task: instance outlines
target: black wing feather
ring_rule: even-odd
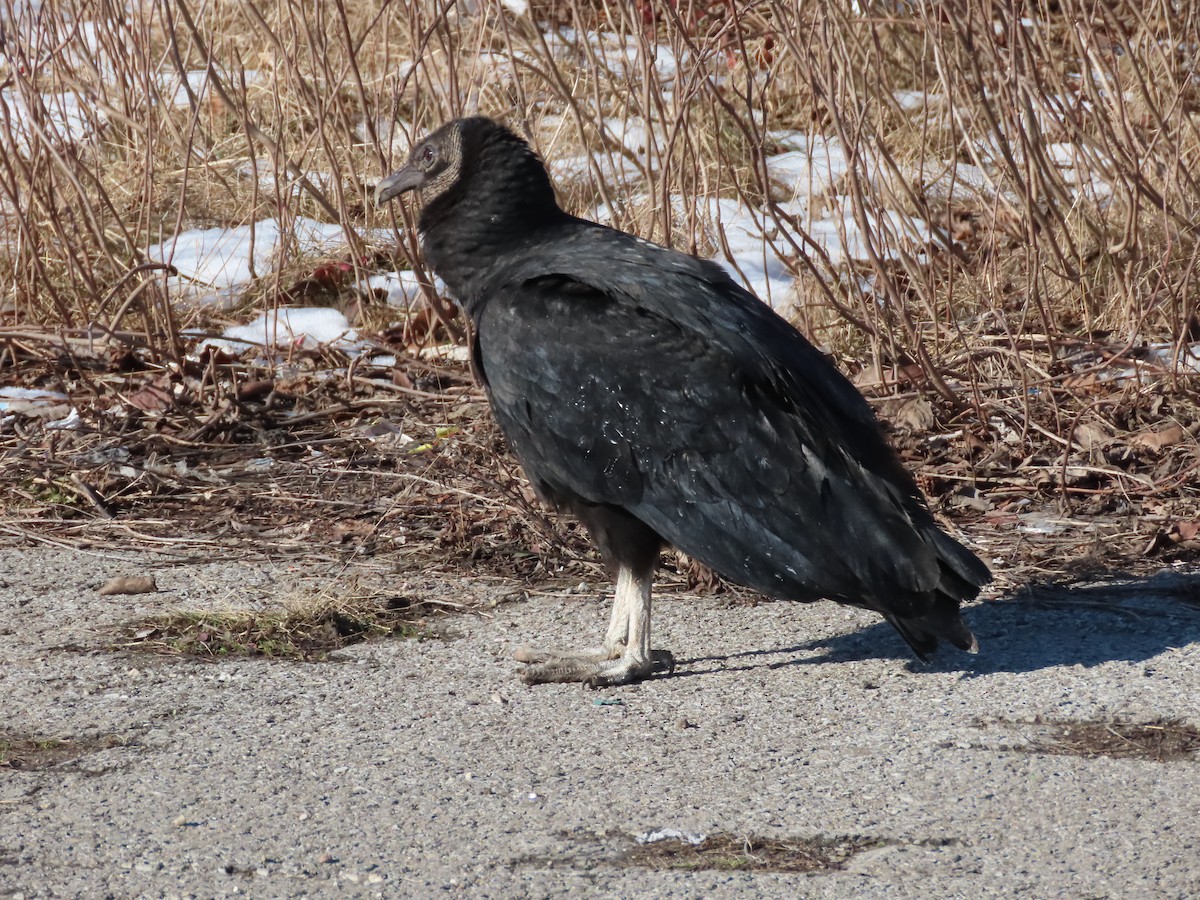
[[[907,616],[926,614],[943,579],[944,547],[912,481],[886,446],[865,400],[810,344],[712,264],[630,240],[608,240],[603,289],[579,274],[591,243],[586,232],[561,261],[541,256],[534,271],[520,264],[488,279],[491,289],[479,321],[476,352],[497,418],[530,478],[545,496],[624,508],[671,543],[732,579],[776,596],[797,599],[833,598]],[[970,585],[986,581],[986,567],[948,538],[955,551],[949,565]]]

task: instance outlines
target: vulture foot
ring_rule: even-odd
[[[648,659],[639,659],[628,653],[621,653],[623,648],[604,649],[561,654],[545,651],[534,651],[522,648],[516,655],[518,660],[528,664],[522,675],[525,684],[562,683],[581,683],[590,688],[613,686],[638,682],[658,672],[673,672],[675,667],[674,656],[667,650],[652,650]]]

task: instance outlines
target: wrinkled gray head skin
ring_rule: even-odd
[[[375,193],[375,204],[381,205],[409,191],[417,191],[420,204],[423,208],[447,193],[459,179],[462,172],[464,156],[464,130],[472,120],[459,119],[446,124],[416,144],[403,167],[379,183]]]
[[[453,120],[416,143],[404,167],[380,182],[376,190],[376,202],[382,204],[409,191],[417,192],[419,211],[417,225],[426,264],[445,281],[454,296],[469,307],[483,283],[482,278],[490,266],[510,257],[517,245],[528,242],[542,229],[561,227],[572,218],[559,208],[546,167],[525,139],[499,122],[482,116]]]

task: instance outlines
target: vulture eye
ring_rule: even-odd
[[[419,151],[419,161],[422,167],[427,169],[431,167],[437,158],[437,152],[433,145],[427,144]]]

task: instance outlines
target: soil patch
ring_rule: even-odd
[[[423,605],[409,596],[343,595],[334,600],[323,596],[266,610],[193,610],[177,611],[137,621],[123,627],[115,649],[143,650],[165,655],[183,655],[210,660],[251,656],[310,661],[326,660],[331,652],[366,640],[385,637],[418,638],[438,636],[425,617]]]
[[[9,732],[0,732],[0,769],[28,771],[47,769],[67,761],[76,759],[97,751],[124,745],[124,741],[118,735],[108,735],[92,738],[64,738],[42,737]]]
[[[1200,730],[1179,720],[1161,720],[1146,723],[1083,721],[1046,723],[1041,734],[1025,748],[1028,752],[1096,758],[1102,757],[1142,759],[1163,762],[1191,758],[1200,748]]]
[[[637,843],[621,858],[624,864],[660,869],[795,872],[806,873],[839,870],[857,853],[879,845],[881,841],[859,837],[769,838],[749,835],[713,834],[694,841],[674,838]]]

